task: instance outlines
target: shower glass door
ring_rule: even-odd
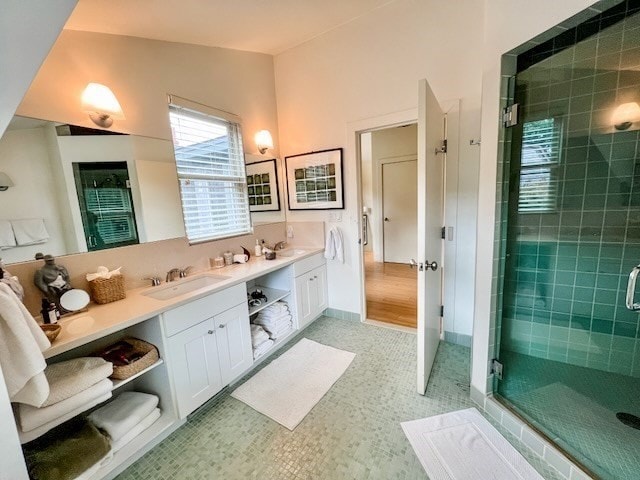
[[[504,365],[504,378],[497,383],[497,396],[598,477],[605,479],[640,479],[640,348],[639,313],[627,308],[625,297],[630,273],[640,262],[640,15],[626,1],[626,9],[614,19],[605,16],[580,27],[555,42],[553,51],[518,59],[519,71],[515,78],[515,102],[519,103],[520,117],[518,125],[511,128],[512,139],[503,181],[508,187],[508,203],[499,346],[499,359]]]

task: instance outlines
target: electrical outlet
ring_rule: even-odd
[[[342,222],[342,212],[340,211],[332,211],[334,212],[329,212],[329,221],[332,222]]]

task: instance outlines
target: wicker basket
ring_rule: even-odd
[[[43,331],[47,337],[52,344],[60,333],[62,329],[60,325],[56,324],[43,324],[39,326]]]
[[[99,278],[89,282],[89,285],[93,301],[98,304],[104,304],[123,299],[126,297],[124,286],[124,275],[115,275],[108,279]]]
[[[113,374],[109,377],[116,380],[123,380],[128,378],[149,367],[159,360],[159,356],[157,348],[152,344],[136,338],[128,337],[122,340],[132,345],[136,351],[144,354],[141,358],[130,364],[122,366],[113,365]],[[97,353],[97,356],[102,356],[101,353]]]

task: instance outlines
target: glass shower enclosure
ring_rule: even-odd
[[[495,387],[495,395],[599,479],[640,479],[640,294],[632,283],[640,262],[640,15],[638,3],[627,1],[554,39],[547,52],[539,48],[518,57],[518,73],[512,81],[513,100],[519,105],[519,123],[510,129],[511,142],[506,154],[502,191],[505,197],[502,267],[498,343],[504,374]]]

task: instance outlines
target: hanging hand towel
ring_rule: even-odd
[[[50,238],[44,223],[44,219],[40,218],[35,219],[29,219],[11,220],[11,223],[17,244],[21,246],[44,243]]]
[[[35,406],[40,406],[47,398],[49,394],[49,386],[44,373],[46,365],[42,352],[51,346],[46,336],[33,318],[8,285],[0,282],[0,362],[11,401],[24,403]]]
[[[330,260],[336,260],[341,263],[344,263],[344,256],[343,237],[341,232],[338,227],[334,226],[329,230],[325,246],[325,252],[324,257]]]
[[[16,246],[16,241],[13,229],[10,222],[6,220],[0,220],[0,250],[3,249],[11,248]]]

